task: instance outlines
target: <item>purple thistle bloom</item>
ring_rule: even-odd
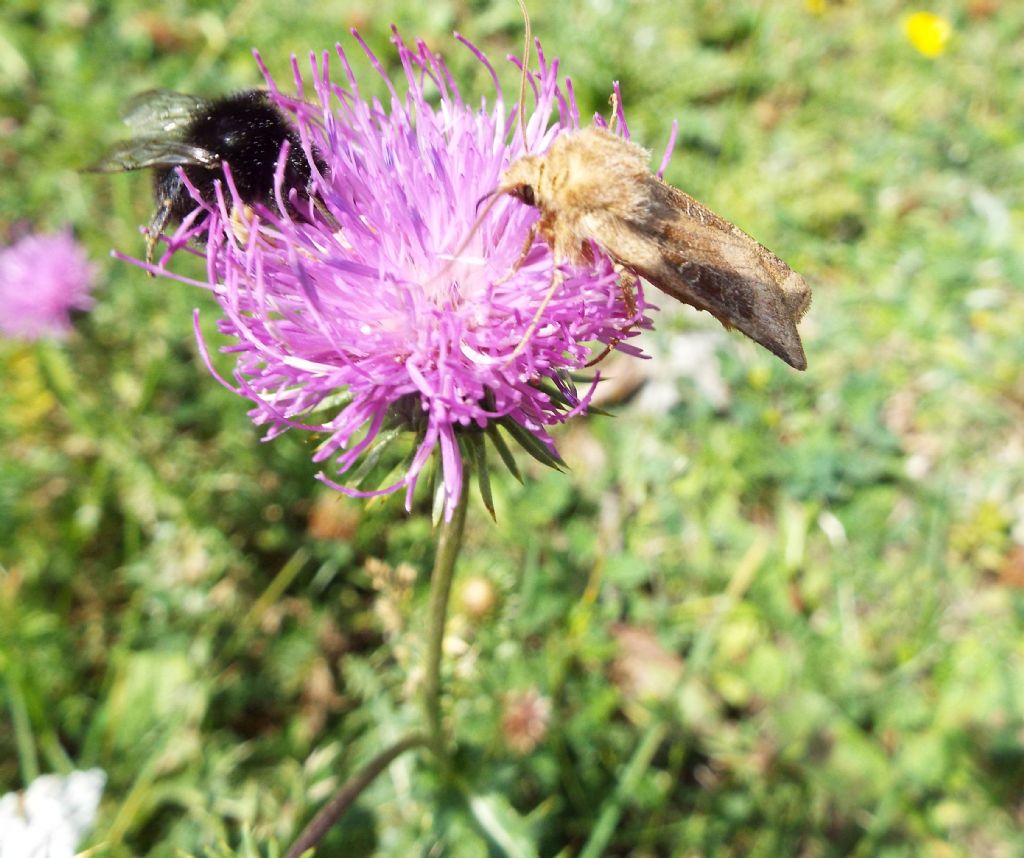
[[[8,247],[0,248],[0,305],[4,306],[0,319],[0,335],[36,339],[46,336],[62,337],[70,331],[70,311],[90,309],[93,302],[89,294],[95,280],[95,268],[69,228],[54,234],[29,234]]]
[[[311,205],[283,185],[283,169],[278,171],[275,207],[245,208],[228,176],[216,204],[205,203],[170,237],[168,255],[205,235],[208,283],[224,312],[218,329],[236,342],[222,350],[236,354],[233,389],[256,404],[250,415],[273,436],[297,427],[325,434],[313,459],[332,462],[332,471],[357,484],[358,467],[398,416],[419,433],[418,446],[395,483],[367,492],[321,473],[322,481],[347,494],[364,497],[406,489],[408,509],[418,477],[436,449],[440,450],[446,515],[460,498],[467,442],[459,436],[498,423],[558,459],[547,428],[587,409],[597,378],[578,396],[565,373],[583,368],[607,344],[637,354],[622,341],[648,326],[642,294],[627,301],[612,262],[599,251],[590,267],[564,269],[564,281],[530,332],[553,281],[553,257],[545,244],[537,241],[523,261],[521,252],[537,211],[509,197],[499,197],[479,224],[478,215],[508,164],[524,154],[544,151],[561,131],[580,126],[570,81],[559,87],[556,61],[548,62],[538,46],[540,70],[530,79],[536,102],[524,135],[516,128],[516,114],[505,107],[495,73],[482,53],[462,37],[457,38],[489,69],[497,90],[493,107],[465,103],[445,65],[420,42],[408,47],[396,33],[393,39],[406,76],[402,93],[358,35],[354,35],[391,92],[389,103],[364,100],[343,49],[336,47],[345,80],[331,82],[328,57],[311,55],[313,103],[307,103],[301,75],[293,59],[297,98],[282,95],[257,55],[275,104],[293,118],[312,172]],[[315,167],[314,151],[327,170]]]

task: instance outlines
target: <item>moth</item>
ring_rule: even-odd
[[[592,262],[591,241],[620,264],[670,296],[714,315],[727,329],[736,328],[799,371],[808,366],[797,325],[811,302],[810,290],[803,278],[767,248],[684,192],[664,182],[649,169],[649,152],[605,128],[593,126],[558,135],[546,153],[522,156],[504,171],[497,190],[540,210],[536,229],[550,245],[557,264]]]

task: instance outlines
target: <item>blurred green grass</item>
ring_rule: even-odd
[[[612,79],[620,79],[633,136],[660,153],[677,118],[681,137],[667,177],[778,251],[813,283],[815,301],[803,327],[811,369],[800,376],[738,337],[722,337],[713,366],[731,394],[722,407],[664,361],[648,367],[675,395],[659,409],[634,398],[557,434],[569,476],[531,469],[525,486],[494,477],[498,524],[473,507],[459,576],[490,581],[498,603],[483,619],[464,606],[454,618],[450,684],[472,795],[487,796],[526,854],[575,855],[611,820],[604,855],[1011,856],[1024,853],[1024,432],[1023,246],[1024,138],[1019,106],[1024,6],[1004,0],[936,4],[954,26],[947,52],[931,60],[914,51],[902,31],[903,3],[571,2],[533,9],[535,32],[573,80],[584,113],[605,109]],[[515,4],[319,3],[282,12],[272,2],[135,4],[13,2],[0,9],[0,235],[23,220],[45,229],[70,222],[103,267],[97,305],[66,344],[0,344],[0,791],[21,788],[37,772],[101,766],[110,778],[93,839],[98,856],[259,854],[288,841],[339,780],[415,721],[407,678],[420,662],[422,601],[433,546],[427,515],[405,516],[399,498],[367,506],[326,493],[314,481],[308,440],[294,435],[262,445],[241,401],[209,379],[192,342],[190,310],[199,305],[208,331],[216,315],[206,295],[156,281],[104,257],[111,246],[137,254],[152,205],[146,176],[99,177],[77,173],[119,135],[118,104],[148,86],[214,94],[260,82],[249,49],[257,45],[276,76],[287,79],[289,53],[327,48],[356,25],[387,64],[389,24],[443,52],[465,94],[488,93],[487,77],[449,35],[456,28],[497,59],[518,49],[522,27]],[[376,784],[323,850],[323,855],[502,854],[460,799],[435,804],[429,773],[407,757]],[[516,754],[501,727],[506,694],[535,688],[553,703],[547,735],[531,754]],[[666,305],[646,343],[661,354],[709,319]],[[419,574],[409,587],[400,563]]]

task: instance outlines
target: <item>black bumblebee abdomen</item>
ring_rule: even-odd
[[[286,139],[289,143],[289,154],[284,176],[284,194],[292,187],[308,197],[311,171],[299,138],[280,113],[269,101],[266,92],[251,90],[214,101],[195,114],[181,135],[182,140],[216,155],[218,161],[229,163],[233,181],[242,200],[247,203],[273,204],[274,179],[281,148]],[[157,199],[169,207],[171,220],[180,220],[195,208],[195,203],[174,167],[163,167],[154,174]],[[223,169],[190,164],[182,167],[189,180],[208,203],[216,200],[215,181],[224,181]]]

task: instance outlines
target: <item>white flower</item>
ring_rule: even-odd
[[[0,858],[73,858],[78,844],[95,819],[106,776],[100,768],[86,771],[75,771],[66,776],[46,775],[36,778],[23,793],[8,793],[0,797]]]

